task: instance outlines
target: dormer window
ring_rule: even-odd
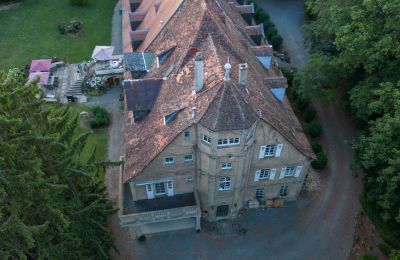
[[[158,67],[164,64],[165,62],[170,56],[173,52],[175,50],[176,46],[175,46],[171,48],[157,56],[157,65]]]

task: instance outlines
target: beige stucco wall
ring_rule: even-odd
[[[203,216],[211,220],[217,219],[215,215],[217,207],[221,205],[229,205],[230,210],[227,218],[235,217],[239,210],[247,204],[248,200],[254,199],[257,188],[264,187],[264,199],[277,198],[281,185],[287,185],[289,190],[285,199],[290,200],[296,199],[300,191],[309,168],[310,160],[301,153],[282,136],[268,124],[260,120],[249,129],[237,131],[221,132],[212,132],[200,125],[189,127],[191,137],[189,141],[185,141],[182,133],[162,152],[149,165],[146,169],[131,181],[131,189],[134,200],[147,199],[145,186],[136,186],[140,183],[170,178],[174,181],[174,194],[192,192],[194,188],[198,190]],[[259,159],[260,146],[269,144],[283,144],[282,151],[280,157],[270,157]],[[254,176],[257,169],[277,168],[274,180],[262,180],[255,183]],[[300,177],[287,177],[279,180],[281,167],[294,166],[299,166],[303,166]],[[240,145],[224,148],[217,148],[217,139],[240,137]],[[224,176],[231,176],[231,189],[227,191],[219,191],[219,179]],[[171,165],[164,165],[164,157],[175,156],[175,163]],[[191,163],[182,162],[185,154],[193,154],[195,160]],[[231,162],[234,167],[229,170],[221,170],[221,164]],[[208,135],[212,140],[212,145],[203,142],[203,134]],[[187,182],[187,176],[193,176],[193,182]],[[250,132],[251,137],[247,138]]]

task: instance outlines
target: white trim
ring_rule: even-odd
[[[194,158],[193,154],[186,154],[188,155],[184,155],[184,162],[191,162],[195,159]],[[186,159],[186,156],[191,156],[191,159]]]
[[[168,157],[164,157],[164,161],[163,159],[164,162],[164,165],[170,165],[175,164],[175,157],[173,156],[168,156]],[[166,159],[168,158],[172,158],[172,162],[166,162]]]
[[[281,179],[285,178],[286,171],[286,167],[283,167],[281,170],[280,174],[279,179]]]
[[[261,159],[265,157],[265,153],[266,147],[267,146],[263,145],[261,147],[260,145],[259,158],[260,159]]]
[[[146,71],[147,69],[147,67],[146,62],[144,56],[144,51],[142,51],[142,56],[145,68]]]
[[[152,184],[160,182],[166,182],[174,180],[171,177],[169,178],[158,179],[154,180],[144,181],[134,184],[137,186],[143,186],[148,184]]]
[[[260,176],[261,170],[256,170],[254,180],[254,182],[258,182],[260,178]]]
[[[270,176],[269,180],[274,180],[275,179],[276,169],[277,168],[272,168],[270,172],[270,174],[269,178]]]
[[[283,145],[284,144],[277,144],[275,148],[276,149],[275,152],[275,157],[280,157],[282,151]]]
[[[302,169],[302,166],[297,166],[296,169],[294,176],[295,177],[299,177],[301,173]]]

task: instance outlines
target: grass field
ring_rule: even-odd
[[[77,137],[81,134],[87,132],[91,132],[87,140],[84,148],[81,155],[81,160],[85,161],[89,158],[92,153],[94,148],[96,147],[96,161],[102,161],[107,159],[107,151],[108,137],[107,128],[102,128],[94,130],[89,130],[84,128],[80,126],[75,131],[74,136]],[[75,105],[70,108],[73,112],[78,114],[83,111],[89,112],[90,108],[86,106],[82,105]]]
[[[69,0],[25,0],[20,2],[17,6],[9,10],[0,11],[0,69],[6,69],[14,67],[22,68],[33,59],[57,57],[68,62],[75,62],[90,58],[95,45],[109,45],[111,41],[111,20],[116,0],[89,0],[89,5],[82,7],[74,7],[69,4]],[[57,26],[60,23],[68,23],[73,17],[77,17],[83,24],[83,28],[81,34],[75,38],[70,38],[59,33]]]

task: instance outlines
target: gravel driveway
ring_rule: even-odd
[[[200,234],[190,230],[149,235],[145,243],[138,243],[134,238],[133,231],[126,228],[122,229],[118,227],[117,220],[114,215],[110,220],[110,226],[117,239],[120,255],[113,253],[112,257],[116,259],[248,259],[252,257],[262,259],[346,259],[350,252],[352,244],[354,231],[354,216],[359,208],[358,195],[361,188],[361,181],[353,178],[350,169],[352,151],[345,141],[353,138],[354,130],[348,118],[336,104],[329,105],[317,105],[318,115],[324,131],[321,141],[329,159],[328,168],[322,173],[321,187],[319,191],[302,195],[298,201],[286,204],[285,208],[280,209],[258,210],[248,210],[237,224],[243,229],[247,230],[246,234],[240,234],[229,229],[229,223],[219,223],[217,229],[226,230],[225,235],[217,235],[212,231],[203,230]],[[303,47],[301,28],[303,21],[303,1],[297,0],[269,0],[259,2],[270,14],[284,40],[284,46],[289,52],[293,64],[300,69],[306,62],[308,56]],[[108,172],[108,187],[113,200],[117,189],[116,176],[112,172]],[[118,151],[119,143],[113,141],[113,134],[121,134],[122,130],[114,131],[114,124],[118,121],[113,120],[110,135],[110,151]]]

